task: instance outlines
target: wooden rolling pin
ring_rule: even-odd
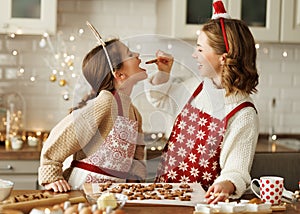
[[[74,197],[67,199],[69,200],[71,204],[82,203],[83,203],[87,202],[85,197],[83,196],[77,196],[79,197]]]
[[[54,195],[54,196],[50,198],[40,199],[30,200],[32,201],[18,202],[0,205],[0,212],[1,214],[1,210],[5,210],[10,209],[19,210],[25,213],[29,213],[34,207],[49,206],[56,205],[54,204],[59,204],[70,199],[68,194],[61,194],[59,195]]]

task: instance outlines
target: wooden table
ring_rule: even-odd
[[[181,206],[160,205],[140,204],[131,204],[127,203],[123,209],[127,214],[151,214],[155,213],[172,214],[193,214],[194,208],[195,207]],[[299,214],[300,212],[300,202],[295,203],[287,205],[287,209],[286,211],[282,211],[272,212],[275,214]],[[42,190],[13,190],[11,195],[26,194],[40,192],[42,192]],[[70,195],[70,199],[72,197],[77,197],[82,196],[85,194],[83,192],[79,191],[72,191],[67,193]],[[249,195],[245,195],[245,199],[253,198],[253,196]]]

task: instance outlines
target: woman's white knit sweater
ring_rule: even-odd
[[[239,111],[229,120],[225,134],[220,157],[221,175],[214,181],[217,182],[228,180],[232,182],[235,186],[236,190],[232,198],[238,198],[246,191],[251,181],[250,173],[258,137],[259,131],[259,122],[257,113],[255,109],[251,107],[246,107]],[[195,78],[195,77],[181,84],[174,85],[170,77],[169,81],[163,84],[155,85],[151,85],[151,77],[145,84],[146,91],[148,91],[147,96],[148,100],[156,107],[166,111],[168,113],[173,114],[174,119],[181,110],[202,80]],[[190,103],[197,108],[217,118],[222,119],[231,111],[242,102],[253,102],[251,98],[247,95],[243,95],[239,94],[225,97],[225,90],[216,88],[210,79],[204,79],[204,84],[203,89],[197,97]]]

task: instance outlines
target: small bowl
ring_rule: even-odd
[[[90,205],[96,204],[97,203],[97,199],[101,196],[102,193],[94,193],[90,194],[87,194],[85,195],[86,199]]]
[[[128,199],[128,197],[126,195],[122,194],[115,193],[112,195],[114,195],[117,201],[117,207],[114,209],[120,209],[124,206]],[[86,198],[89,204],[94,205],[92,204],[97,204],[97,202],[98,198],[104,193],[95,193],[91,194],[86,194]]]
[[[13,150],[18,150],[22,148],[23,142],[22,140],[16,139],[18,140],[14,140],[11,142],[11,146]]]
[[[27,142],[30,147],[34,147],[37,146],[38,142],[38,138],[30,136],[28,136],[27,141]]]
[[[14,183],[8,180],[6,180],[0,179],[0,201],[2,201],[8,198],[10,195],[14,185]]]

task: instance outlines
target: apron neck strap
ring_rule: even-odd
[[[203,87],[203,81],[202,81],[193,93],[191,97],[189,98],[188,103],[192,103],[190,102],[202,91]]]
[[[123,116],[123,111],[121,99],[119,95],[115,89],[112,93],[114,96],[114,97],[116,100],[118,108],[118,114],[119,116]]]
[[[240,104],[236,107],[228,114],[227,115],[225,118],[225,127],[227,127],[227,124],[230,118],[237,112],[242,109],[246,107],[253,107],[255,110],[257,114],[257,111],[253,103],[249,102],[244,102]]]

